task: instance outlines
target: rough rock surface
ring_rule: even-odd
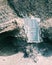
[[[9,7],[9,5],[8,5],[7,0],[4,1],[4,0],[0,0],[0,48],[1,50],[0,51],[1,51],[1,55],[2,55],[2,50],[3,50],[3,54],[8,52],[7,51],[9,52],[9,54],[14,52],[15,53],[16,45],[19,48],[18,46],[20,46],[21,45],[21,46],[25,46],[27,41],[27,37],[25,33],[25,31],[23,26],[23,19],[20,18],[19,17],[17,17],[16,13],[14,12],[14,10],[13,10]],[[9,52],[11,47],[11,52]],[[6,50],[8,50],[6,51]],[[22,45],[21,44],[22,44]],[[17,51],[16,52],[17,52]]]
[[[32,1],[31,0],[28,0],[28,1],[27,0],[24,0],[24,1],[23,0],[8,0],[8,3],[12,6],[12,8],[14,8],[15,11],[16,11],[17,15],[21,16],[20,15],[32,14],[35,15],[35,16],[38,15],[40,18],[45,20],[45,18],[49,18],[52,17],[51,13],[52,13],[52,8],[51,8],[51,5],[52,5],[51,3],[52,2],[51,0],[49,1],[49,0],[43,0],[42,1],[41,0],[39,1],[38,0],[36,1],[36,0],[32,0]],[[17,25],[16,24],[14,24],[15,22],[17,23],[17,22],[21,22],[17,20],[17,22],[16,21],[14,21],[15,19],[14,18],[16,18],[17,17],[16,14],[13,12],[13,10],[7,5],[3,7],[0,7],[0,11],[3,10],[5,14],[5,16],[0,17],[0,21],[2,21],[0,22],[1,24],[0,24],[0,33],[4,32],[4,31],[10,31],[10,30],[13,30],[17,28]],[[51,21],[50,22],[47,22],[47,20],[45,21],[45,23],[42,22],[41,26],[42,26],[41,29],[43,29],[41,30],[42,33],[41,34],[42,34],[42,37],[44,37],[45,34],[45,38],[48,38],[48,35],[50,40],[52,39],[52,37],[51,37],[52,35],[51,34],[52,34],[51,28],[52,29]],[[12,22],[12,19],[13,19],[14,23]],[[2,11],[0,14],[3,13]],[[51,20],[49,19],[48,21]],[[27,3],[27,5],[25,5]],[[5,24],[4,22],[6,22]],[[44,30],[44,32],[42,30]],[[45,33],[45,31],[47,32]],[[5,2],[3,1],[3,2]],[[24,13],[26,13],[24,14]],[[3,20],[3,19],[5,19]],[[5,21],[3,22],[3,21]],[[9,22],[7,23],[7,22]],[[7,1],[7,0],[6,0]],[[7,10],[8,9],[8,10]],[[2,15],[3,15],[3,14]],[[3,18],[4,17],[4,18]],[[11,20],[11,21],[10,21]],[[6,21],[7,21],[7,22]],[[2,22],[2,23],[1,22]],[[14,26],[13,25],[14,25]],[[7,27],[8,26],[8,27]]]
[[[15,11],[17,13],[18,16],[25,16],[25,15],[30,15],[31,14],[35,16],[40,17],[41,20],[45,21],[45,22],[41,22],[40,24],[42,25],[40,26],[41,27],[41,35],[43,39],[48,40],[49,39],[51,41],[52,40],[52,23],[51,22],[52,20],[50,18],[52,18],[52,0],[33,0],[31,1],[31,0],[8,0],[9,5],[12,7]],[[27,3],[27,4],[26,4]],[[41,23],[42,23],[42,24]],[[41,26],[42,26],[42,27]]]
[[[15,37],[19,36],[16,34],[17,32],[18,34],[18,30],[20,30],[19,33],[20,35],[20,32],[22,36],[25,36],[25,32],[23,29],[23,20],[22,19],[17,17],[16,12],[15,14],[14,10],[12,10],[9,6],[7,2],[7,0],[4,1],[4,0],[1,1],[1,0],[0,1],[0,34],[11,31],[16,30],[16,32],[15,34],[18,36]],[[23,31],[24,31],[24,34],[22,34]],[[3,4],[4,5],[1,4],[2,2]],[[13,37],[14,36],[15,36],[14,34]],[[21,31],[21,29],[22,29],[22,30]]]
[[[48,19],[45,21],[40,23],[41,31],[41,35],[44,40],[48,42],[48,41],[51,42],[52,42],[52,18],[49,19]]]
[[[44,19],[45,21],[45,18],[49,18],[52,17],[52,7],[51,9],[52,5],[51,7],[52,3],[51,5],[52,0],[48,1],[50,0],[41,0],[43,1],[39,0],[40,1],[36,0],[31,0],[33,1],[29,0],[28,1],[26,0],[8,0],[8,2],[14,9],[16,11],[16,13],[9,7],[7,3],[7,0],[3,1],[5,0],[3,0],[2,1],[0,0],[0,5],[1,5],[0,10],[0,15],[3,15],[1,16],[0,17],[0,35],[2,33],[11,31],[16,30],[16,27],[18,29],[18,25],[19,23],[20,31],[19,35],[15,32],[14,36],[13,34],[12,36],[18,37],[16,36],[22,37],[26,37],[26,36],[24,32],[23,34],[24,30],[22,25],[22,27],[20,27],[22,23],[23,20],[21,18],[17,18],[17,16],[18,15],[21,16],[21,15],[32,14],[36,16],[37,15],[42,19]],[[41,26],[42,31],[41,29],[42,33],[42,37],[48,39],[52,40],[50,39],[52,39],[52,34],[51,36],[52,32],[51,28],[52,29],[51,21],[49,21],[50,19],[48,20],[49,22],[48,21],[47,23],[47,19],[44,24],[43,21],[41,25],[42,27]],[[2,2],[4,4],[1,4]],[[28,3],[27,4],[27,5],[24,4]],[[16,14],[17,12],[17,14],[16,16]],[[46,30],[46,34],[45,32]],[[19,30],[17,30],[17,31],[18,31]],[[7,34],[8,36],[8,33]],[[10,35],[11,35],[11,34],[10,33]],[[26,39],[27,39],[28,38],[26,38]]]
[[[11,29],[11,30],[14,29],[16,26],[14,25],[15,22],[14,21],[16,17],[16,16],[13,10],[8,6],[7,5],[4,5],[2,6],[2,5],[0,6],[0,33],[5,32],[5,29],[7,31],[8,29]],[[18,25],[16,24],[16,25]],[[12,22],[13,21],[13,22]],[[14,25],[14,26],[13,25]],[[13,26],[13,27],[12,26]],[[8,28],[9,27],[9,28]],[[6,29],[7,29],[7,30]]]
[[[52,51],[50,49],[52,49],[52,45],[49,46],[48,42],[47,44],[43,42],[43,43],[40,43],[40,44],[30,44],[27,46],[27,49],[25,48],[25,45],[28,44],[26,43],[27,37],[26,37],[25,31],[22,25],[22,22],[23,20],[21,18],[18,18],[16,19],[15,17],[13,17],[13,13],[11,17],[11,13],[10,13],[10,17],[8,17],[9,15],[7,14],[8,16],[6,16],[6,21],[5,20],[3,21],[4,18],[2,18],[2,20],[3,22],[0,22],[0,55],[5,55],[5,57],[3,56],[2,57],[0,56],[0,63],[1,65],[7,65],[7,64],[10,65],[11,64],[11,65],[16,65],[17,63],[18,65],[24,65],[25,64],[25,65],[41,65],[42,63],[43,65],[52,65]],[[35,5],[36,5],[36,11],[39,11],[36,13],[41,16],[40,17],[44,18],[44,17],[51,17],[52,15],[51,16],[52,8],[51,8],[52,6],[51,6],[52,5],[51,2],[52,0],[46,0],[44,1],[44,0],[28,0],[28,1],[32,1],[33,2],[36,1]],[[46,22],[41,22],[41,31],[42,31],[42,38],[44,38],[44,40],[47,39],[52,41],[52,23],[51,23],[52,19],[47,20]],[[24,51],[25,54],[24,57],[21,56],[21,54],[20,54],[21,52],[15,55],[9,56],[6,57],[6,55],[10,55],[11,53],[14,54],[15,52],[18,52],[18,51]],[[6,4],[6,2],[5,2],[6,0],[0,0],[0,5],[4,5],[4,3]],[[29,56],[31,58],[34,60],[34,62],[33,61],[27,58],[26,59],[24,58],[26,55],[27,57]],[[27,0],[9,0],[9,1],[19,1],[21,3],[21,1],[23,1],[24,2],[24,1],[27,1]],[[48,1],[49,1],[49,3],[50,5],[47,4],[45,3],[45,5],[47,5],[46,7],[44,5],[42,6],[42,4],[44,4],[44,2],[47,2],[48,3]],[[9,9],[8,8],[6,8],[8,5],[6,7],[4,7],[4,10],[5,8],[7,9],[7,11],[9,11],[12,12],[12,10],[10,10],[10,6]],[[35,12],[33,11],[34,10],[33,7],[34,7],[33,4],[31,3],[31,9],[30,10],[33,9],[32,11]],[[41,54],[43,54],[44,55],[44,52],[46,57],[43,56],[43,58]],[[45,13],[49,11],[49,13],[48,14],[50,14],[47,16],[47,13]],[[48,56],[49,56],[49,53],[50,53],[50,57],[47,57],[47,54],[48,54]],[[48,9],[51,9],[51,10],[47,10],[47,7],[48,7]],[[26,5],[28,9],[28,5]],[[38,53],[42,53],[39,55]],[[9,20],[7,20],[7,17]],[[25,52],[25,49],[26,49],[26,52]],[[36,64],[33,63],[36,62]],[[44,7],[46,8],[44,9]],[[36,58],[38,58],[37,60]],[[14,61],[13,63],[12,61]],[[25,9],[26,12],[26,9]],[[41,14],[38,14],[41,13]],[[38,2],[40,2],[38,3]],[[43,3],[41,4],[41,3]],[[3,12],[3,10],[2,11]],[[42,15],[42,14],[44,14]],[[11,18],[12,17],[12,19]],[[1,19],[0,20],[1,21]],[[13,44],[15,44],[13,45]],[[20,45],[22,45],[20,46]],[[21,47],[23,47],[21,48]],[[45,48],[45,47],[47,47]],[[38,49],[38,48],[40,48]],[[38,50],[40,50],[38,51]],[[4,3],[3,3],[4,2]],[[26,3],[26,2],[25,2]],[[1,3],[2,3],[2,4]],[[21,5],[20,5],[21,6]],[[3,6],[2,7],[3,7]],[[39,6],[40,6],[40,7]],[[20,8],[21,8],[21,7]],[[19,9],[20,10],[20,9]],[[43,9],[43,10],[42,9]],[[1,11],[1,10],[0,10]],[[31,13],[31,12],[30,13]],[[33,13],[32,14],[33,14]],[[15,14],[16,15],[16,14]],[[46,16],[45,16],[46,15]],[[50,16],[49,15],[50,15]],[[4,16],[5,17],[5,16]],[[18,25],[19,24],[19,25]],[[27,52],[27,53],[26,53]],[[39,61],[38,61],[39,60]],[[38,61],[38,62],[37,61]]]
[[[31,14],[35,16],[40,17],[42,19],[46,19],[52,17],[52,0],[8,0],[8,2],[16,12],[18,16],[22,16],[27,14],[27,15]]]

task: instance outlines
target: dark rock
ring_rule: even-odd
[[[5,55],[3,54],[10,55],[16,53],[14,52],[18,53],[16,52],[20,51],[24,52],[23,51],[26,46],[27,40],[27,36],[26,36],[24,28],[22,23],[23,23],[21,19],[22,18],[18,18],[15,12],[13,12],[15,11],[11,9],[8,5],[9,4],[2,4],[4,5],[0,4],[0,55]],[[2,0],[1,3],[4,3],[4,0]],[[6,1],[7,0],[5,0],[5,1]],[[17,50],[18,50],[19,51],[17,51]]]
[[[40,17],[42,19],[46,19],[52,17],[52,0],[8,0],[8,2],[13,9],[14,9],[18,16],[22,16],[22,17],[26,15],[27,13],[27,15],[31,14],[35,16]]]
[[[52,18],[49,19],[44,22],[41,22],[40,26],[41,28],[41,36],[43,39],[45,41],[49,43],[52,43]]]

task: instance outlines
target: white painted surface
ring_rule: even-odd
[[[28,39],[28,42],[32,43],[35,42],[37,43],[40,42],[40,28],[38,22],[41,21],[37,18],[38,19],[34,18],[28,18],[28,17],[24,19],[24,23],[25,21],[24,25],[25,31],[27,35]]]

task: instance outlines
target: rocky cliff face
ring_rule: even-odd
[[[6,29],[7,32],[9,26],[9,30],[10,28],[12,31],[12,27],[14,29],[16,26],[15,25],[13,26],[15,18],[17,17],[14,12],[8,5],[4,4],[5,5],[1,5],[0,8],[0,32],[1,34],[3,30],[4,33]]]
[[[0,7],[0,33],[7,32],[12,30],[15,30],[17,28],[17,23],[19,22],[21,26],[21,22],[20,21],[21,21],[21,19],[19,20],[18,19],[17,20],[15,18],[17,18],[17,15],[22,17],[25,16],[26,14],[29,15],[31,14],[34,15],[35,17],[40,17],[41,18],[41,21],[43,19],[43,21],[45,21],[45,22],[41,22],[40,24],[41,24],[40,27],[41,28],[41,34],[43,38],[46,38],[51,40],[52,39],[52,31],[51,30],[52,30],[52,25],[51,25],[52,23],[51,23],[52,20],[50,19],[52,17],[52,0],[32,0],[32,1],[31,0],[6,0],[4,1],[4,0],[1,1],[1,0],[0,0],[0,5],[2,6]],[[13,8],[13,10],[9,6],[10,5]],[[45,33],[46,30],[46,33]],[[8,3],[7,2],[8,1]],[[8,4],[10,4],[8,5]],[[15,13],[15,12],[17,12]],[[17,13],[17,15],[16,14]],[[46,20],[45,20],[46,19]],[[48,20],[47,20],[48,19]]]
[[[44,41],[51,43],[50,42],[52,43],[52,0],[8,0],[8,2],[7,4],[7,0],[0,0],[0,52],[1,50],[0,54],[1,52],[5,53],[7,49],[7,53],[8,52],[12,50],[13,51],[14,49],[15,52],[19,51],[23,50],[22,51],[26,53],[26,54],[24,54],[28,56],[29,53],[30,56],[30,58],[32,53],[33,59],[34,59],[33,53],[34,54],[38,55],[32,51],[34,51],[34,47],[38,45],[38,47],[40,50],[41,52],[41,50],[46,52],[49,46],[48,44],[44,44]],[[43,40],[43,43],[37,44],[32,44],[34,45],[30,44],[29,43],[30,48],[31,49],[27,48],[27,54],[26,52],[25,49],[26,51],[27,40],[27,36],[26,36],[23,24],[23,19],[19,17],[22,17],[26,15],[27,14],[28,15],[32,15],[31,14],[35,16],[36,17],[38,17],[42,20],[43,20],[43,22],[41,21],[40,25],[41,31],[41,36]],[[41,49],[43,46],[43,50]],[[8,5],[9,2],[10,6]],[[10,8],[11,5],[12,8]],[[52,49],[52,46],[50,46],[51,47]],[[16,14],[17,12],[17,16]],[[15,49],[14,47],[15,45]],[[45,48],[46,46],[46,50]],[[11,53],[13,52],[9,52]]]
[[[51,19],[47,19],[46,21],[40,23],[41,31],[41,35],[44,40],[44,41],[51,42],[52,42],[52,18],[49,18]]]
[[[51,23],[50,18],[52,18],[52,0],[8,0],[9,5],[13,8],[19,17],[22,17],[28,15],[29,16],[31,14],[35,16],[35,17],[39,17],[41,20],[45,21],[43,24],[43,21],[40,27],[41,29],[41,35],[44,40],[45,37],[46,40],[50,39],[48,40],[52,40],[52,33],[51,29],[52,31],[52,27]],[[48,22],[49,20],[49,24]],[[48,19],[48,20],[47,21],[47,19]],[[41,28],[41,26],[42,26],[42,27]]]
[[[16,45],[21,45],[21,42],[23,45],[26,44],[26,41],[27,41],[27,36],[26,37],[25,31],[23,26],[23,20],[21,18],[17,17],[16,13],[14,12],[14,10],[12,10],[9,6],[7,2],[7,0],[4,1],[4,0],[0,0],[0,46],[4,44],[8,44],[9,43],[10,44],[11,43],[11,44],[14,44],[16,46]],[[14,42],[14,40],[17,40],[17,41]],[[2,4],[4,4],[2,5]],[[7,41],[8,40],[8,41]],[[18,40],[19,40],[19,41]],[[3,41],[3,42],[2,42]],[[6,41],[6,42],[5,41]],[[10,41],[10,42],[9,42]]]
[[[52,17],[52,0],[8,0],[8,2],[11,6],[16,12],[18,15],[18,16],[22,16],[22,18],[24,14],[25,16],[27,13],[27,15],[31,14],[37,17],[40,17],[42,19],[46,19]]]

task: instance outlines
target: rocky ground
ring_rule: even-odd
[[[40,25],[41,29],[42,31],[43,29],[42,34],[43,34],[42,37],[43,41],[41,43],[35,44],[37,43],[28,44],[26,41],[27,38],[25,38],[27,37],[22,35],[22,34],[24,31],[24,29],[22,28],[20,28],[21,33],[20,31],[21,34],[20,35],[19,34],[17,39],[17,37],[15,34],[16,34],[16,30],[14,29],[15,27],[14,28],[10,26],[14,25],[12,24],[14,23],[10,23],[9,29],[10,27],[13,28],[13,29],[10,29],[14,31],[9,31],[7,27],[8,32],[5,32],[7,30],[4,29],[4,33],[1,33],[0,36],[0,65],[52,65],[52,27],[51,23],[52,19],[48,19],[47,18],[46,23],[45,22],[41,23],[41,27]],[[0,0],[0,4],[1,6],[5,5],[9,6],[8,5],[6,0],[4,1],[5,0]],[[20,21],[18,22],[23,21],[21,18],[18,18],[17,21],[17,22]],[[49,1],[49,5],[50,3],[51,0]],[[2,27],[1,25],[0,29]],[[46,38],[46,42],[45,40]],[[41,1],[40,2],[41,4]],[[44,34],[45,33],[47,34]],[[13,35],[14,34],[14,37]],[[10,36],[11,35],[13,36]]]

